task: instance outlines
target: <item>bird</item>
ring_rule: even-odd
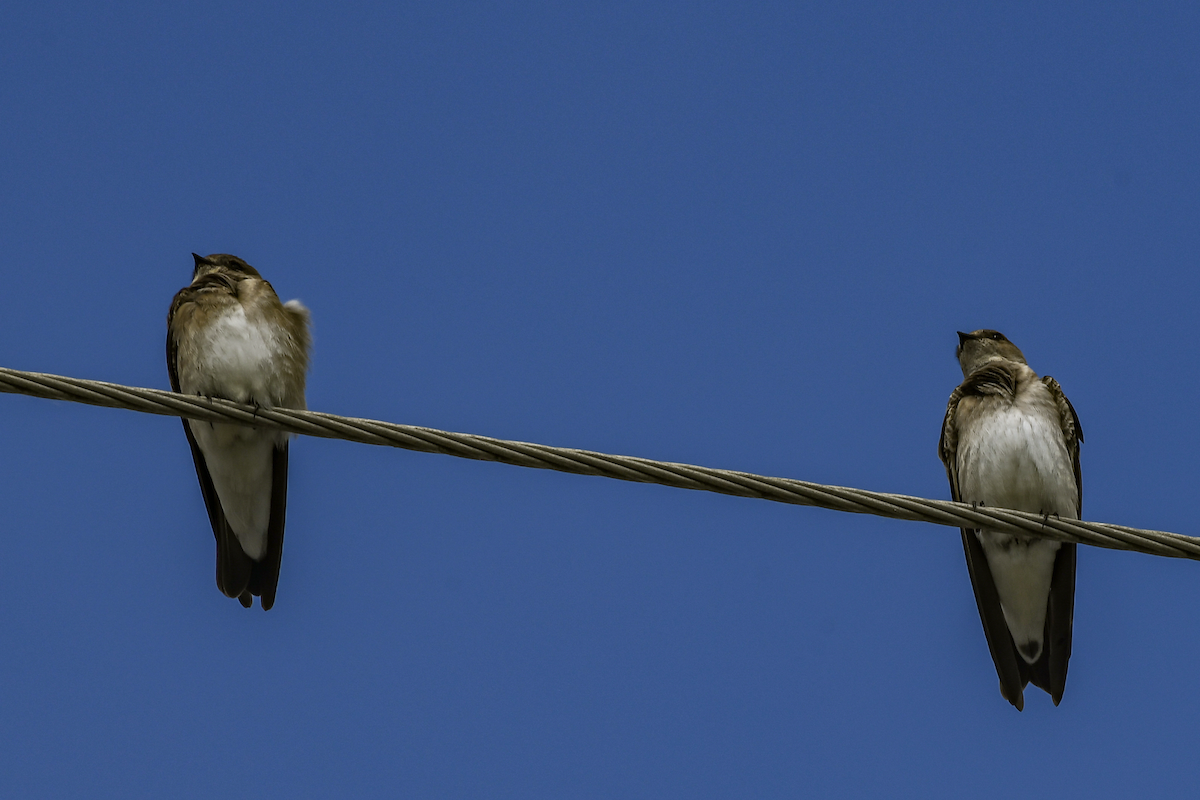
[[[250,404],[260,408],[305,409],[305,386],[311,341],[309,310],[297,300],[282,303],[269,283],[246,261],[229,254],[193,255],[193,281],[174,296],[168,315],[166,353],[172,391]],[[275,602],[283,545],[287,492],[289,434],[237,424],[182,419],[216,543],[216,583],[222,593],[249,608],[258,595],[262,609],[269,610]]]
[[[1039,377],[1028,365],[1020,349],[999,331],[984,329],[959,334],[956,352],[965,380],[950,394],[939,442],[939,455],[947,471],[953,500],[978,506],[996,506],[1067,519],[1080,519],[1082,491],[1079,451],[1084,436],[1076,411],[1054,377]],[[1019,711],[1024,710],[1024,688],[1031,683],[1049,693],[1056,707],[1062,699],[1071,651],[1076,568],[1076,544],[982,529],[962,528],[961,533],[969,573],[988,646],[999,677],[1001,695]]]

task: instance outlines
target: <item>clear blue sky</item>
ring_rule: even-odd
[[[191,251],[237,253],[313,312],[316,342],[307,398],[315,410],[941,498],[950,495],[935,448],[947,396],[959,380],[955,331],[994,326],[1021,346],[1035,370],[1058,377],[1082,419],[1085,518],[1197,534],[1197,302],[1200,296],[1200,13],[1194,4],[1079,4],[1071,9],[964,3],[437,4],[46,4],[6,9],[0,33],[0,243],[0,365],[165,388],[164,319],[172,295],[191,278]],[[0,452],[4,580],[0,582],[0,788],[6,797],[196,797],[665,798],[1169,796],[1194,791],[1200,695],[1200,564],[1084,547],[1079,554],[1073,658],[1062,706],[1031,686],[1023,714],[1001,699],[971,592],[957,530],[322,440],[294,441],[286,550],[275,609],[246,611],[215,589],[213,539],[179,420],[3,395]]]

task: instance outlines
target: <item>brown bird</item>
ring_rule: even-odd
[[[1041,378],[1028,366],[1022,352],[1002,334],[991,329],[959,334],[957,354],[965,380],[950,396],[939,442],[939,455],[946,466],[953,500],[976,505],[1002,507],[1079,520],[1082,496],[1079,448],[1084,438],[1077,414],[1056,380],[1048,376]],[[1023,688],[1030,682],[1049,693],[1056,706],[1062,698],[1071,651],[1076,562],[1076,544],[986,530],[961,529],[969,572],[988,645],[999,676],[1001,694],[1019,710],[1023,710]]]
[[[310,342],[308,310],[296,300],[282,304],[273,289],[254,268],[236,256],[221,253],[203,257],[193,253],[195,264],[192,283],[175,294],[168,316],[167,363],[172,390],[186,394],[221,398],[265,408],[305,408],[305,383]],[[275,599],[283,546],[287,489],[289,434],[229,423],[182,420],[217,545],[216,579],[219,590],[249,608],[254,596],[260,596],[263,610],[271,609]]]

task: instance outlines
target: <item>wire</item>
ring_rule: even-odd
[[[529,443],[303,410],[256,408],[226,400],[4,368],[0,367],[0,391],[211,422],[231,422],[293,433],[515,465],[689,489],[963,528],[979,528],[1156,555],[1200,560],[1200,538],[1102,523],[1068,520],[1026,512],[812,483],[798,480]]]

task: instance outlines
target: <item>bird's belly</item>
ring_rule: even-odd
[[[1058,425],[1045,414],[1028,413],[1014,404],[979,417],[960,437],[958,456],[959,491],[962,502],[1001,507],[1078,519],[1078,495],[1073,466]]]
[[[274,433],[239,425],[188,421],[203,456],[226,518],[245,553],[253,559],[260,561],[265,552],[270,517],[273,476],[273,451],[276,437]]]
[[[984,530],[975,533],[982,544],[1004,616],[1013,640],[1022,656],[1029,663],[1034,663],[1040,656],[1043,644],[1044,627],[1055,562],[1061,543],[1051,540],[1019,536]]]
[[[278,366],[281,360],[283,344],[276,329],[263,320],[248,316],[241,306],[236,304],[197,334],[194,351],[195,362],[191,369],[181,370],[181,391],[270,407],[278,404],[283,394],[283,381]]]

